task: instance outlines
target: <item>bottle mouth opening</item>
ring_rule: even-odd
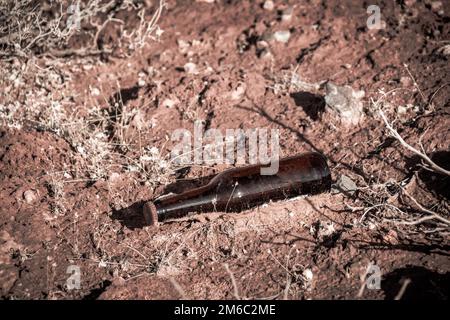
[[[157,226],[158,224],[158,218],[157,211],[156,207],[153,202],[149,201],[145,203],[143,207],[143,215],[146,223],[150,226]]]

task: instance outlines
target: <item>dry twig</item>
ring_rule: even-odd
[[[413,147],[404,140],[400,135],[393,127],[382,110],[379,108],[379,113],[386,126],[390,133],[395,139],[399,141],[401,145],[421,158],[428,164],[433,171],[449,176],[450,176],[450,171],[443,168],[438,165],[428,157],[421,142],[419,142],[421,146],[422,152]]]

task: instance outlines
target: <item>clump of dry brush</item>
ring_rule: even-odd
[[[133,0],[76,0],[72,1],[62,0],[19,0],[15,1],[7,0],[0,0],[0,57],[5,60],[14,57],[26,58],[32,55],[49,55],[55,57],[77,55],[82,56],[100,54],[126,54],[145,45],[147,40],[159,37],[162,32],[159,28],[157,23],[165,5],[164,1],[160,1],[154,12],[150,15],[145,1]],[[113,24],[119,35],[117,38],[112,37],[110,32],[108,36],[101,36],[107,32],[106,28],[109,24]]]
[[[165,5],[164,0],[147,1],[139,0],[16,0],[0,0],[0,65],[3,72],[0,76],[0,126],[19,129],[25,126],[51,132],[63,139],[71,146],[75,154],[74,164],[62,174],[49,172],[51,183],[65,181],[106,179],[114,172],[132,172],[141,181],[152,184],[166,177],[170,172],[167,163],[156,148],[138,144],[124,138],[124,132],[132,130],[130,124],[139,110],[128,110],[121,100],[101,106],[88,101],[80,105],[74,104],[71,82],[74,68],[68,69],[66,64],[83,65],[88,58],[93,63],[109,56],[127,56],[158,39],[162,33],[158,23]],[[119,82],[117,90],[121,90]]]
[[[428,129],[425,129],[423,133],[417,140],[415,135],[408,139],[401,135],[396,127],[400,127],[396,113],[392,111],[394,106],[388,101],[388,95],[396,90],[386,93],[381,91],[381,97],[371,102],[374,112],[385,128],[385,133],[396,142],[400,154],[404,156],[405,151],[418,159],[418,170],[402,181],[388,180],[370,184],[365,187],[359,188],[360,192],[359,197],[365,205],[361,207],[346,206],[353,212],[358,211],[363,212],[359,219],[359,223],[365,222],[372,226],[385,222],[398,228],[405,226],[411,231],[415,228],[423,233],[444,238],[448,236],[450,229],[449,208],[448,201],[442,196],[428,194],[428,187],[421,185],[420,172],[424,172],[432,177],[436,184],[441,180],[446,182],[450,177],[450,171],[437,163],[426,149],[423,139]],[[390,121],[390,117],[396,119]],[[425,105],[430,106],[430,102]]]

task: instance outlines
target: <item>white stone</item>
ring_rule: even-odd
[[[349,126],[359,124],[364,115],[363,110],[363,102],[360,100],[364,97],[365,93],[364,91],[357,91],[353,90],[350,86],[339,86],[333,83],[329,82],[326,85],[326,93],[325,100],[327,107],[334,111],[339,116],[342,123]]]
[[[26,202],[29,204],[33,203],[37,198],[36,193],[32,190],[28,190],[24,192],[23,196]]]
[[[263,5],[263,8],[266,10],[271,11],[273,10],[275,6],[273,1],[271,0],[266,0]]]
[[[178,102],[178,101],[171,99],[167,98],[162,102],[162,106],[167,108],[171,108],[175,106]]]
[[[398,114],[403,115],[407,113],[407,108],[404,106],[398,106],[397,111]]]
[[[196,64],[192,63],[193,62],[189,62],[185,64],[184,67],[185,72],[191,74],[198,74],[198,70]]]
[[[289,40],[291,35],[290,31],[286,30],[280,30],[282,31],[278,31],[273,34],[273,38],[277,41],[283,43],[287,43]]]
[[[91,95],[94,96],[99,96],[100,94],[100,90],[98,88],[94,87],[92,88],[91,89]]]
[[[308,268],[304,270],[303,273],[304,278],[308,281],[312,281],[313,277],[313,273],[311,269],[309,268]]]
[[[339,190],[345,193],[354,194],[355,191],[359,189],[358,188],[355,182],[349,177],[345,175],[341,175],[338,180],[337,183]]]
[[[184,40],[180,39],[177,40],[178,47],[180,52],[183,53],[187,52],[187,50],[188,50],[190,46],[188,42]]]
[[[237,88],[231,92],[231,99],[234,100],[240,100],[243,96],[246,90],[246,85],[242,83],[240,84],[239,84]]]

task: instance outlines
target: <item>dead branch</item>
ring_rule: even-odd
[[[231,271],[228,264],[226,263],[223,264],[223,265],[230,277],[232,282],[233,287],[233,291],[234,297],[238,300],[242,299],[240,297],[238,288],[234,274]]]
[[[388,120],[386,116],[383,111],[379,108],[379,113],[391,135],[397,140],[399,141],[401,145],[421,158],[431,167],[431,169],[438,173],[444,174],[445,175],[450,176],[450,171],[443,168],[438,165],[428,157],[428,155],[424,152],[420,151],[409,144],[407,143],[393,127],[391,123]]]
[[[450,225],[450,220],[447,219],[443,217],[437,213],[422,206],[415,198],[408,194],[404,188],[402,188],[403,194],[405,194],[408,198],[412,200],[415,205],[423,212],[428,214],[428,215],[413,221],[406,221],[400,222],[401,224],[412,225],[416,225],[431,220],[438,220],[448,225]]]
[[[401,300],[406,290],[406,289],[411,282],[411,279],[407,278],[403,281],[403,282],[402,286],[397,294],[394,299],[395,300]]]

